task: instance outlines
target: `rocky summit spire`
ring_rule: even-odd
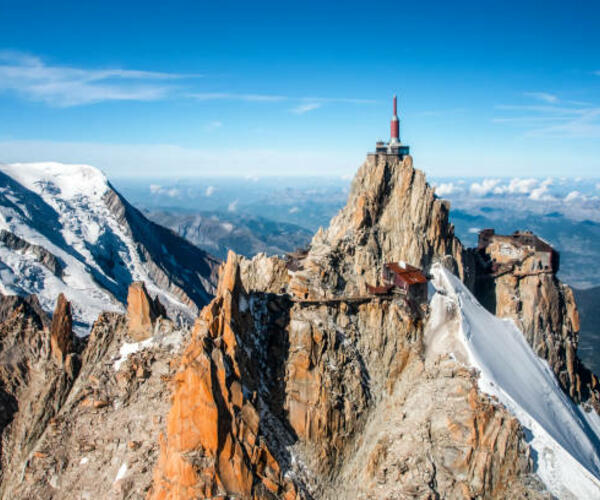
[[[145,340],[153,335],[153,329],[156,322],[159,317],[166,317],[166,312],[164,307],[159,301],[158,296],[153,300],[149,295],[143,282],[134,282],[129,287],[127,303],[128,332],[130,337],[136,341]]]
[[[433,188],[426,182],[425,173],[414,168],[411,155],[401,159],[391,155],[370,155],[356,174],[346,206],[333,218],[328,229],[317,233],[313,238],[303,269],[293,274],[291,288],[297,294],[318,297],[342,295],[361,295],[365,293],[367,283],[377,283],[385,263],[403,261],[411,265],[427,270],[434,260],[443,261],[444,265],[460,276],[465,278],[464,253],[462,243],[454,236],[454,229],[448,218],[450,206],[448,202],[436,197]],[[314,273],[315,269],[320,269],[321,273]],[[318,277],[315,283],[312,277]]]
[[[71,306],[63,293],[59,294],[51,325],[50,332],[51,350],[54,357],[59,364],[63,363],[67,355],[72,351],[73,347],[72,319]]]

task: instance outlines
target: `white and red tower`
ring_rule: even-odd
[[[410,154],[410,150],[409,146],[401,143],[400,138],[400,124],[397,112],[397,96],[393,95],[393,114],[390,125],[390,139],[387,143],[381,140],[376,142],[375,152],[368,154],[374,156],[381,155],[385,155],[397,157],[401,159]]]
[[[391,129],[390,144],[400,143],[399,132],[399,120],[397,114],[397,97],[395,94],[393,97],[393,115],[391,121],[390,127]]]

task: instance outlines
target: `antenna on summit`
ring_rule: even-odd
[[[400,140],[400,124],[397,112],[397,96],[393,95],[393,114],[390,125],[390,139],[388,143],[379,140],[376,144],[375,153],[369,153],[369,156],[374,155],[372,156],[382,155],[393,156],[402,159],[409,154],[409,146],[402,144]]]
[[[391,127],[390,144],[398,143],[400,142],[399,135],[399,120],[397,114],[397,97],[395,94],[393,97],[393,116],[391,122]]]

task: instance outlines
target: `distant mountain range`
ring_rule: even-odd
[[[148,218],[161,225],[169,228],[195,245],[221,259],[225,259],[229,248],[239,254],[250,257],[262,252],[271,255],[281,255],[307,245],[312,237],[312,233],[306,229],[291,223],[279,222],[261,217],[243,214],[225,213],[197,213],[193,214],[175,211],[160,211],[144,210],[145,214]]]

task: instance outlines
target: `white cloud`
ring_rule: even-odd
[[[216,189],[215,187],[211,185],[212,186],[208,186],[205,191],[205,196],[209,197],[213,195]]]
[[[173,85],[175,80],[195,78],[203,75],[170,73],[117,68],[92,69],[50,64],[38,57],[18,52],[0,51],[0,91],[11,91],[17,93],[30,100],[60,107],[76,106],[107,101],[152,101],[162,99],[174,93],[178,89],[181,96],[201,101],[224,100],[234,100],[252,102],[276,102],[287,101],[299,103],[295,110],[300,114],[315,109],[323,104],[332,102],[360,104],[376,102],[372,100],[357,98],[337,98],[302,96],[296,97],[270,93],[202,92],[181,92],[181,86]],[[209,130],[222,126],[221,122],[216,121],[206,125]]]
[[[471,184],[470,188],[470,192],[475,195],[484,196],[488,194],[500,183],[500,179],[485,179],[480,183],[475,182]]]
[[[291,102],[297,102],[300,103],[291,110],[294,112],[300,114],[319,108],[325,103],[374,104],[376,100],[357,98],[314,97],[308,96],[296,97],[279,94],[238,93],[230,92],[202,92],[198,93],[190,93],[186,96],[201,101],[226,100],[253,102],[280,102],[284,101]]]
[[[314,103],[309,103],[301,104],[295,107],[290,110],[292,113],[299,114],[303,114],[310,111],[317,109],[321,107],[321,103],[312,102]]]
[[[237,205],[239,200],[236,200],[230,203],[229,203],[228,207],[228,211],[231,212],[235,212],[237,208]]]
[[[597,188],[595,189],[600,191],[600,183],[597,183],[595,187]]]
[[[224,125],[223,124],[221,121],[214,121],[207,123],[205,127],[203,128],[207,131],[212,131],[220,128]]]
[[[529,197],[530,199],[539,201],[548,200],[554,199],[554,197],[548,193],[548,189],[553,183],[553,178],[547,178],[536,188],[531,190]]]
[[[525,92],[524,95],[531,98],[541,101],[549,103],[554,103],[558,102],[558,98],[556,95],[545,92]]]
[[[291,214],[299,212],[299,207],[295,206],[289,209],[289,213]]]
[[[572,191],[565,197],[564,201],[567,203],[583,198],[583,196],[580,192],[575,190],[576,191]]]
[[[281,95],[257,94],[236,93],[220,92],[214,92],[210,93],[192,93],[188,96],[201,101],[220,100],[235,100],[251,102],[275,102],[287,100],[288,97]]]
[[[454,193],[459,190],[461,189],[453,183],[449,182],[450,183],[443,183],[439,185],[434,187],[435,191],[436,194],[440,196],[445,196]]]
[[[180,193],[179,189],[175,188],[168,188],[170,189],[165,188],[161,185],[157,184],[151,184],[149,187],[151,193],[158,195],[164,195],[172,198],[179,197]]]
[[[86,69],[45,64],[40,58],[20,53],[0,51],[0,91],[13,91],[31,100],[55,106],[64,107],[88,104],[106,101],[150,101],[164,98],[173,88],[171,80],[200,76],[114,68],[102,69]]]
[[[468,229],[468,232],[472,234],[478,234],[481,230],[481,229],[476,227],[472,227]]]
[[[497,194],[509,193],[512,194],[527,194],[538,185],[538,180],[533,178],[513,178],[507,186],[500,186],[494,189],[494,193]]]

